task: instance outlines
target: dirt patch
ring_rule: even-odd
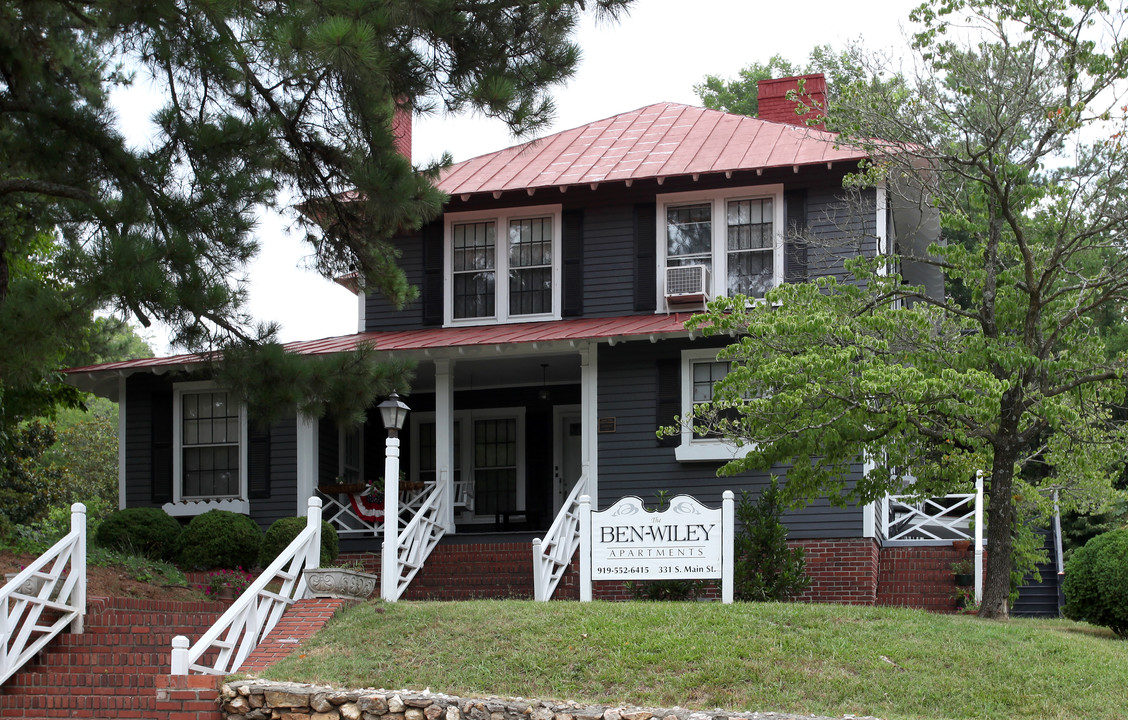
[[[121,597],[190,602],[202,601],[206,599],[202,592],[186,586],[171,586],[138,581],[121,568],[115,567],[87,566],[87,597]],[[14,554],[0,551],[0,572],[5,573],[17,572],[35,560],[36,556],[29,554]]]

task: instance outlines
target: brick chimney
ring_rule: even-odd
[[[775,79],[759,80],[758,85],[758,119],[807,127],[807,118],[826,116],[826,81],[823,73],[805,75]],[[801,97],[806,105],[815,108],[804,115],[797,115],[795,111],[798,103],[787,99],[788,92],[794,90],[798,91],[800,80],[804,81],[804,88]],[[820,129],[826,129],[822,122],[811,126]]]
[[[412,112],[409,104],[397,102],[392,123],[392,130],[397,151],[410,162],[412,158]]]

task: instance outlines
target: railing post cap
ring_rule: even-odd
[[[533,548],[538,549],[541,547],[542,543],[542,538],[535,538],[532,540],[532,544]]]
[[[71,507],[72,513],[85,514],[87,510],[86,505],[80,502],[75,502]]]
[[[591,498],[588,494],[583,494],[578,498],[579,504],[591,504]]]
[[[174,649],[182,649],[187,650],[190,646],[190,641],[185,635],[177,635],[172,640],[172,645]]]
[[[319,508],[323,506],[323,502],[321,498],[315,495],[310,497],[307,503],[307,507],[319,507]]]
[[[724,500],[733,500],[735,496],[732,490],[725,490],[722,496]]]

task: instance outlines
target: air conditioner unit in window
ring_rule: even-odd
[[[709,299],[709,269],[703,265],[684,265],[666,267],[665,297],[668,306],[687,304],[699,304],[703,306]]]

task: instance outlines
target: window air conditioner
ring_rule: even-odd
[[[709,301],[708,288],[709,284],[708,269],[705,265],[684,265],[666,267],[666,275],[665,298],[669,304],[694,303],[703,303]]]

